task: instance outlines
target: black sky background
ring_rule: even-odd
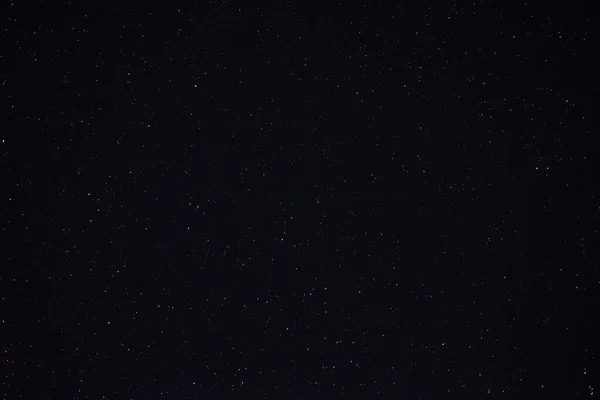
[[[0,44],[0,173],[3,259],[0,279],[3,398],[329,399],[334,398],[594,398],[598,380],[598,196],[597,79],[592,2],[405,2],[308,5],[290,1],[262,5],[222,2],[104,6],[62,1],[27,1],[2,4]]]

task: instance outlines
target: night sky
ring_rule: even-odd
[[[92,2],[36,1],[4,2],[0,9],[0,330],[2,399],[13,399],[581,399],[598,396],[600,388],[600,271],[600,191],[597,176],[600,148],[595,112],[600,111],[595,12],[599,11],[593,1],[467,1],[336,2],[317,5],[285,0],[262,5],[217,1],[153,4],[129,8]]]

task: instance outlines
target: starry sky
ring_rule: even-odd
[[[333,2],[316,6],[294,1],[278,1],[259,5],[224,1],[147,3],[134,7],[65,1],[4,2],[0,9],[0,234],[2,246],[0,281],[1,392],[4,399],[543,399],[580,399],[597,396],[600,317],[598,306],[600,189],[595,175],[600,147],[595,119],[599,93],[592,2],[478,1]]]

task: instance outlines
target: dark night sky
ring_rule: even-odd
[[[555,2],[339,2],[315,6],[293,1],[257,5],[213,1],[126,8],[65,1],[7,1],[0,7],[0,235],[2,246],[0,292],[1,392],[4,399],[581,399],[598,396],[600,315],[598,305],[600,189],[596,177],[600,147],[594,111],[600,109],[593,1]]]

